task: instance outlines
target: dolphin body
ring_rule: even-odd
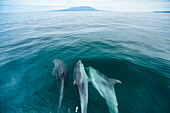
[[[104,98],[109,109],[109,112],[112,113],[118,113],[118,109],[117,107],[118,105],[116,96],[114,86],[117,83],[122,83],[119,80],[108,78],[103,74],[100,72],[91,67],[90,68],[89,66],[88,71],[91,77],[90,79],[93,85],[102,97]]]
[[[79,93],[81,106],[81,113],[87,113],[88,97],[88,83],[89,79],[85,71],[83,63],[79,60],[76,65],[74,69],[74,80],[73,84],[76,85]]]
[[[68,77],[67,72],[67,68],[63,61],[62,61],[58,59],[54,59],[53,62],[55,66],[54,65],[53,73],[53,77],[55,75],[58,81],[59,87],[59,94],[60,92],[59,100],[58,113],[62,112],[61,111],[61,107],[63,102],[64,93],[67,85],[67,79]]]

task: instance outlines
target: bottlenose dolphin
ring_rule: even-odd
[[[83,63],[79,60],[76,65],[74,69],[74,80],[73,84],[76,85],[79,93],[81,106],[81,113],[87,113],[88,97],[88,83],[89,79],[85,71]]]
[[[55,74],[57,81],[58,79],[59,89],[59,94],[60,92],[59,100],[58,113],[62,112],[61,111],[61,107],[63,102],[64,93],[66,88],[68,75],[67,74],[67,68],[63,61],[62,61],[58,59],[54,59],[53,62],[55,66],[54,65],[53,73],[53,77]]]
[[[90,79],[93,85],[102,97],[104,98],[109,109],[109,112],[112,113],[118,113],[118,109],[117,107],[118,105],[115,92],[114,85],[117,83],[122,83],[119,80],[108,78],[103,74],[100,72],[91,67],[90,68],[89,66],[88,71],[91,77]]]

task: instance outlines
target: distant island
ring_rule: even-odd
[[[154,11],[154,13],[170,13],[170,11]]]
[[[98,10],[92,7],[86,6],[80,6],[78,7],[71,7],[67,9],[59,10],[52,10],[55,11],[101,11],[103,10]]]

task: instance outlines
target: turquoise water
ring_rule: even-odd
[[[52,113],[57,112],[58,101],[59,97],[58,86],[56,79],[52,76],[52,72],[54,65],[52,61],[55,57],[62,60],[67,64],[69,76],[68,88],[65,96],[62,111],[66,113],[69,108],[72,113],[74,113],[76,106],[79,106],[79,100],[78,93],[73,85],[73,70],[76,63],[80,58],[86,67],[92,66],[103,73],[108,77],[118,79],[123,82],[121,84],[117,84],[115,88],[119,105],[118,108],[120,113],[168,113],[170,110],[170,53],[170,14],[148,13],[126,13],[104,12],[43,12],[39,13],[0,14],[0,113],[20,113],[24,112],[29,113]],[[88,113],[108,113],[108,109],[104,100],[93,87],[91,83],[89,83],[89,96]]]

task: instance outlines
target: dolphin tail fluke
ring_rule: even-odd
[[[61,113],[61,107],[58,108],[58,113]]]
[[[123,83],[119,80],[115,79],[109,79],[112,84],[114,85],[118,83],[122,84]]]
[[[61,111],[61,107],[63,98],[61,95],[60,97],[58,109],[58,113],[62,112]]]
[[[63,81],[61,87],[60,91],[59,104],[58,109],[58,113],[62,112],[61,111],[61,109],[63,101],[64,93],[63,94],[64,88],[64,83]]]

